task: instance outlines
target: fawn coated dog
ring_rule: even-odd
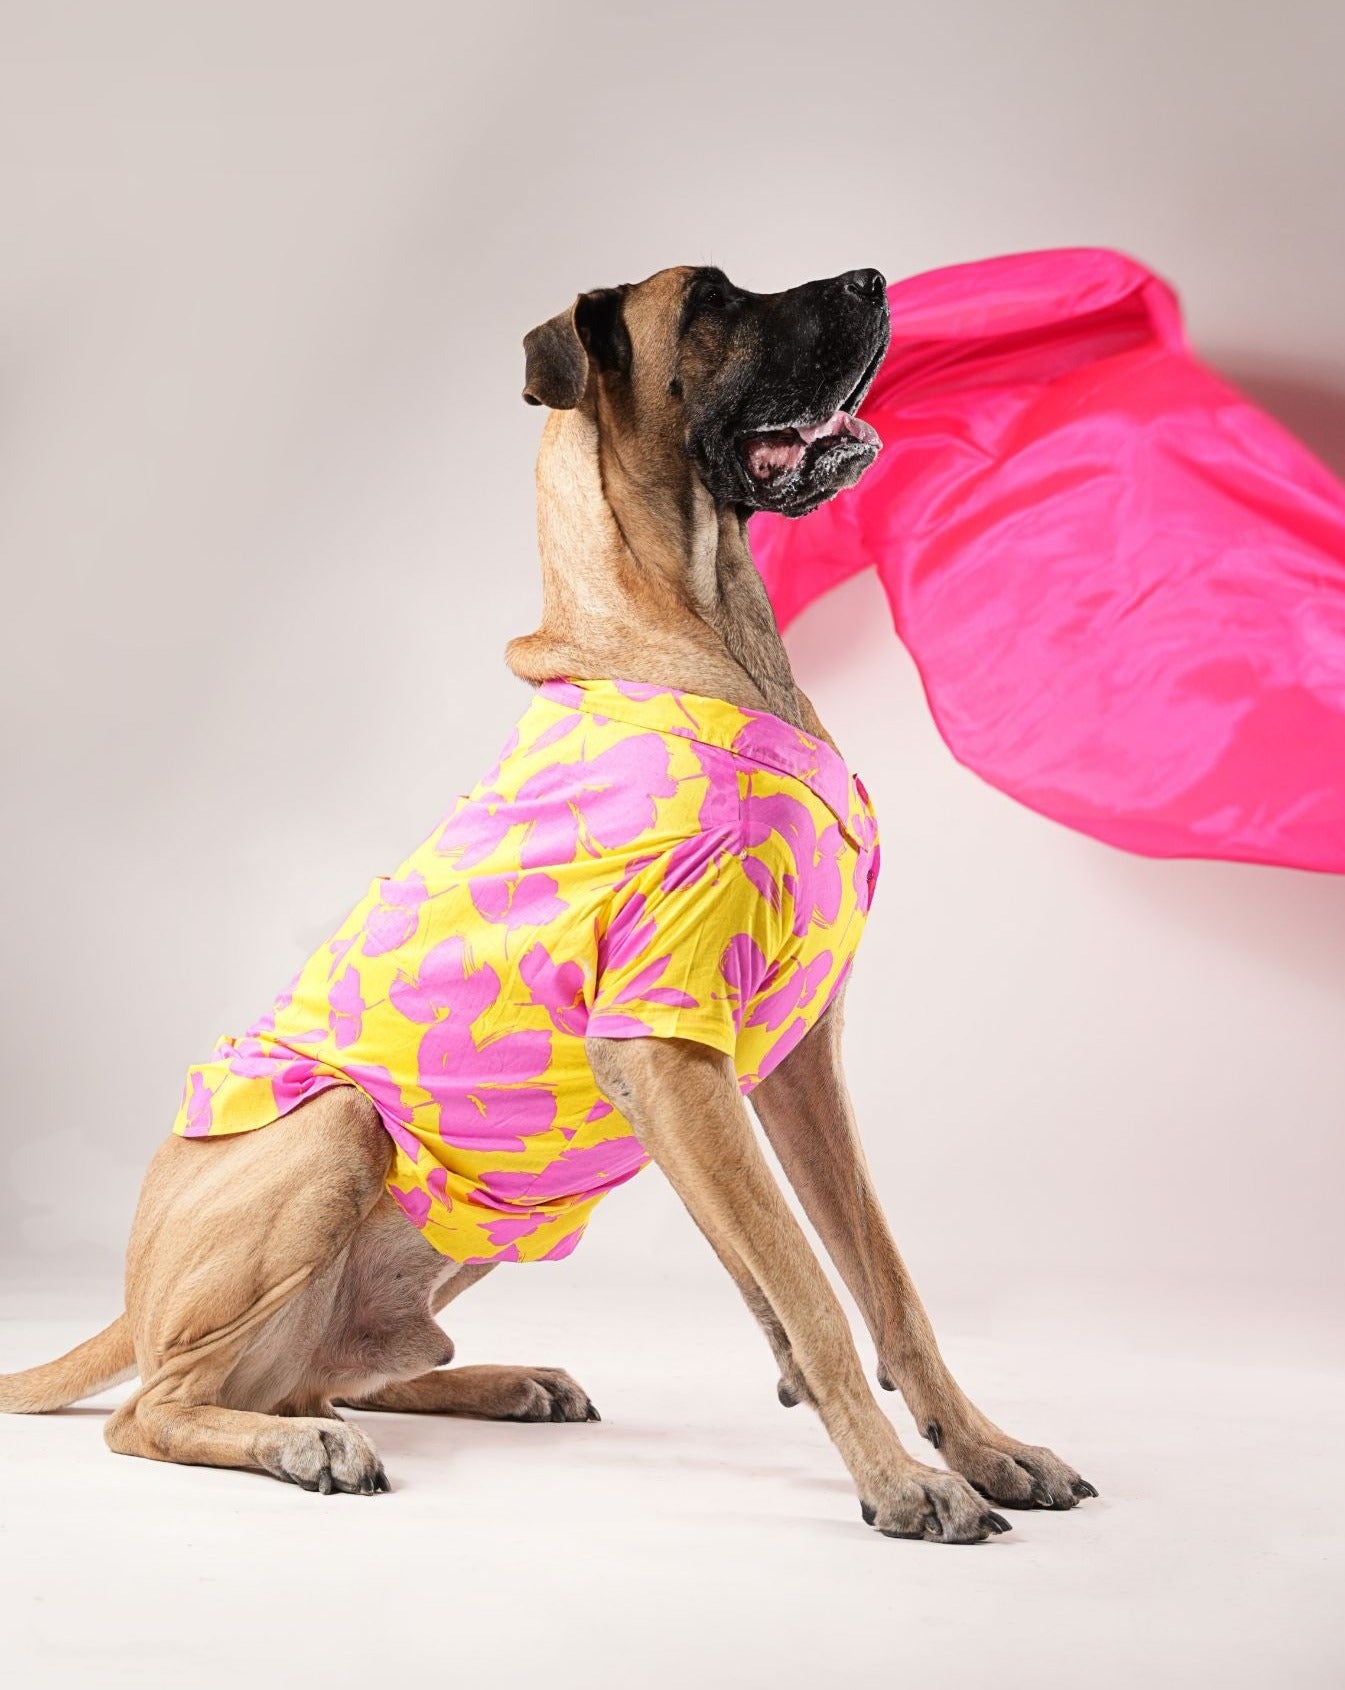
[[[564,1206],[650,1159],[664,1171],[760,1322],[778,1364],[780,1401],[813,1406],[854,1479],[864,1520],[886,1535],[970,1543],[1009,1529],[987,1504],[1064,1509],[1097,1492],[1053,1452],[1001,1432],[954,1382],[888,1227],[864,1160],[841,1066],[841,952],[813,945],[801,884],[816,869],[818,910],[837,923],[843,870],[877,869],[850,776],[794,676],[746,536],[754,510],[801,516],[857,481],[880,445],[856,411],[886,351],[889,328],[883,276],[865,269],[764,296],[737,287],[718,269],[677,267],[635,284],[590,292],[526,336],[526,400],[549,408],[537,468],[543,611],[538,631],[510,642],[508,664],[538,691],[526,778],[498,774],[474,814],[496,818],[507,933],[573,901],[561,874],[579,860],[606,900],[625,897],[661,851],[663,877],[646,888],[673,920],[689,885],[711,915],[669,928],[661,969],[698,943],[720,899],[741,898],[730,943],[741,1004],[727,1023],[729,961],[716,962],[715,991],[647,987],[649,1020],[598,1004],[598,973],[613,970],[621,916],[585,918],[601,953],[489,949],[483,902],[440,902],[438,945],[413,955],[427,888],[419,870],[378,893],[347,939],[363,938],[364,976],[323,953],[322,977],[346,995],[328,1026],[281,1043],[277,1022],[232,1052],[232,1085],[278,1095],[276,1050],[307,1088],[237,1128],[193,1112],[152,1158],[129,1241],[124,1314],[61,1360],[0,1379],[0,1409],[45,1412],[134,1374],[140,1386],[106,1424],[113,1450],[166,1461],[262,1469],[312,1490],[372,1493],[389,1487],[374,1447],[334,1406],[537,1420],[597,1419],[586,1393],[559,1368],[447,1365],[454,1352],[435,1316],[495,1263],[569,1249]],[[622,712],[656,723],[653,770],[626,794],[652,828],[690,793],[701,809],[650,852],[619,853],[634,833],[594,822],[585,842],[546,857],[541,832],[557,784],[631,750]],[[923,1465],[905,1450],[867,1383],[842,1309],[771,1173],[748,1118],[744,1089],[804,1209],[858,1304],[877,1352],[879,1383],[900,1393],[945,1466]],[[418,1065],[396,1086],[374,1065],[340,1067],[342,1047],[376,1014],[368,981],[381,965]],[[797,1015],[771,1054],[763,1041],[771,1015],[743,1014],[750,966],[758,994],[786,965],[762,968],[766,936],[786,949]],[[475,1022],[507,966],[525,969],[520,1025],[484,1041]],[[425,1074],[431,1039],[446,1088],[458,1064],[511,1060],[516,1080],[483,1079],[464,1111]],[[487,861],[451,822],[433,862]],[[507,1165],[557,1134],[550,1162],[510,1181]],[[496,1161],[471,1160],[493,1119],[505,1123]],[[746,1079],[732,1029],[759,1040]],[[553,1168],[582,1168],[589,1185],[561,1189]],[[440,1140],[455,1140],[457,1161],[434,1161]],[[569,1077],[537,1086],[545,1061]],[[566,1087],[588,1107],[567,1118]]]

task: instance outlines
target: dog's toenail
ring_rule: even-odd
[[[1001,1534],[1012,1530],[1012,1524],[997,1513],[990,1510],[983,1518],[983,1522],[992,1533]]]
[[[1095,1487],[1086,1480],[1079,1479],[1073,1482],[1071,1488],[1075,1496],[1082,1498],[1089,1497],[1096,1498],[1099,1494]]]
[[[861,1515],[866,1525],[874,1525],[876,1518],[876,1509],[866,1503],[861,1503]]]
[[[898,1388],[889,1374],[884,1369],[880,1369],[877,1376],[880,1387],[887,1391],[893,1392]]]
[[[936,1450],[940,1448],[941,1438],[941,1431],[938,1422],[931,1420],[924,1429],[924,1435]]]

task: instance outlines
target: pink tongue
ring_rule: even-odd
[[[746,454],[749,473],[756,479],[765,481],[794,468],[802,459],[805,449],[804,444],[799,440],[787,441],[776,438],[757,438],[748,443]]]
[[[821,424],[800,428],[796,431],[804,443],[809,444],[821,437],[847,434],[868,444],[879,445],[879,437],[871,425],[839,409]]]
[[[747,443],[746,459],[749,472],[756,480],[765,481],[792,470],[799,464],[807,447],[820,438],[846,435],[873,446],[881,446],[880,438],[872,425],[839,409],[820,424],[799,428],[790,432],[791,437],[781,433],[755,438]]]

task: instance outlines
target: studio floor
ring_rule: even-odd
[[[99,1435],[112,1394],[45,1419],[1,1419],[0,1622],[7,1683],[28,1690],[41,1686],[365,1686],[378,1683],[545,1684],[549,1690],[894,1683],[941,1687],[1328,1687],[1345,1681],[1340,1594],[1345,1563],[1345,1370],[1310,1330],[1242,1329],[1175,1305],[1164,1322],[1042,1305],[982,1336],[973,1321],[945,1320],[944,1347],[979,1399],[1012,1430],[1054,1444],[1103,1494],[1070,1514],[1015,1513],[1010,1536],[967,1549],[886,1540],[864,1527],[847,1477],[812,1416],[776,1405],[769,1357],[735,1298],[712,1284],[613,1286],[556,1272],[528,1284],[497,1276],[450,1312],[460,1359],[568,1365],[601,1406],[600,1425],[499,1425],[379,1415],[359,1417],[382,1451],[394,1489],[373,1499],[317,1496],[253,1475],[113,1458]],[[69,1346],[111,1313],[109,1283],[36,1294],[5,1275],[0,1367],[24,1366]],[[904,1437],[911,1429],[899,1402],[885,1398]]]

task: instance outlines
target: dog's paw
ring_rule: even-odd
[[[937,1429],[925,1429],[951,1468],[964,1477],[983,1497],[1009,1507],[1066,1510],[1077,1506],[1081,1500],[1099,1495],[1096,1489],[1047,1447],[1025,1445],[1003,1436],[993,1443],[979,1439],[974,1435],[941,1437]]]
[[[550,1368],[499,1368],[499,1388],[498,1417],[509,1420],[568,1422],[601,1420],[601,1416],[583,1388],[565,1370]]]
[[[337,1419],[300,1418],[276,1419],[257,1435],[254,1452],[259,1465],[275,1476],[321,1494],[340,1492],[366,1495],[391,1489],[377,1452],[359,1430]]]
[[[880,1496],[861,1500],[861,1513],[865,1523],[875,1527],[882,1535],[943,1543],[974,1543],[1010,1530],[1010,1523],[986,1506],[985,1501],[961,1476],[912,1463],[881,1488]]]

